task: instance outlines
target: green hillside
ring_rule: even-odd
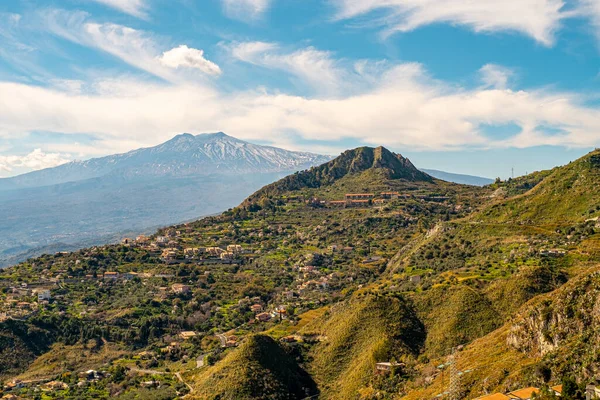
[[[490,209],[479,216],[479,220],[485,221],[508,222],[518,224],[545,223],[549,224],[582,222],[588,219],[600,216],[600,189],[598,185],[600,178],[600,149],[589,154],[560,168],[556,168],[530,191],[511,200],[494,205]]]
[[[247,203],[255,202],[260,199],[280,196],[284,194],[298,192],[305,190],[324,188],[338,183],[338,187],[352,188],[359,192],[373,190],[389,190],[391,181],[430,183],[434,181],[432,177],[418,170],[409,160],[382,147],[374,148],[363,147],[346,151],[333,160],[317,167],[293,174],[263,188],[248,198]],[[349,182],[337,182],[346,178]]]
[[[50,332],[41,328],[18,321],[8,320],[0,324],[0,364],[0,380],[4,377],[16,375],[28,367],[31,362],[37,357],[47,351],[54,340]]]
[[[411,304],[401,297],[395,296],[381,296],[368,294],[363,296],[357,296],[331,310],[329,314],[318,320],[304,330],[305,334],[317,335],[323,338],[310,352],[313,360],[310,364],[310,370],[319,384],[325,398],[336,399],[348,399],[359,398],[360,391],[386,391],[386,387],[381,385],[374,375],[375,363],[390,361],[412,363],[422,347],[425,339],[425,329]],[[411,367],[398,367],[398,383],[402,384]]]
[[[419,399],[435,397],[448,389],[447,365],[452,352],[461,371],[462,398],[473,398],[483,393],[543,384],[549,373],[553,383],[571,375],[582,384],[596,372],[595,349],[584,344],[595,338],[595,274],[587,274],[600,266],[600,227],[597,218],[600,153],[595,152],[565,166],[481,188],[442,182],[416,170],[408,160],[383,148],[360,148],[346,152],[328,164],[293,175],[260,190],[239,206],[219,215],[159,230],[155,235],[112,245],[41,256],[0,272],[0,312],[7,316],[0,327],[3,346],[0,368],[4,381],[32,377],[42,381],[59,380],[69,385],[53,398],[171,398],[175,395],[203,399],[301,399],[317,393],[323,399]],[[90,367],[109,372],[106,376],[81,384],[78,376]],[[41,383],[31,383],[13,392],[27,398],[40,391]],[[354,203],[345,194],[364,195],[369,199]],[[51,300],[39,300],[37,292],[49,289]],[[375,368],[381,362],[392,362],[389,372]],[[81,348],[78,358],[68,355]]]
[[[415,296],[415,308],[419,310],[419,315],[426,328],[427,334],[425,344],[426,353],[430,356],[439,356],[448,354],[453,347],[467,343],[490,332],[499,326],[501,320],[491,301],[479,290],[463,285],[454,285],[452,286],[438,286]]]
[[[216,366],[208,368],[200,374],[194,376],[195,390],[190,397],[200,399],[242,400],[257,399],[273,400],[286,399],[302,399],[313,395],[317,393],[316,385],[310,376],[298,365],[293,356],[287,352],[276,342],[268,336],[257,335],[249,337],[241,347],[231,352],[220,362]]]

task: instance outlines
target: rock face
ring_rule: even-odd
[[[390,151],[383,147],[372,148],[367,146],[346,151],[334,159],[326,163],[286,177],[270,185],[266,186],[248,198],[248,202],[253,202],[261,198],[277,195],[287,191],[292,191],[304,189],[314,189],[332,185],[336,182],[344,178],[370,172],[377,174],[381,178],[389,180],[402,180],[408,182],[435,182],[432,177],[416,168],[409,159]],[[373,174],[368,179],[373,180]]]
[[[507,338],[507,343],[517,350],[546,358],[553,364],[561,368],[577,369],[580,374],[585,377],[592,376],[596,371],[596,359],[595,355],[599,347],[600,331],[600,270],[597,270],[574,279],[555,291],[535,300],[526,307],[517,315]]]

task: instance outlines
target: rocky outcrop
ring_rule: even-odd
[[[523,310],[516,317],[507,339],[507,343],[515,349],[535,355],[544,356],[559,352],[577,357],[576,347],[581,343],[588,342],[588,352],[593,349],[591,343],[596,342],[600,335],[600,271],[596,270],[574,279],[555,291],[534,300],[526,305]]]

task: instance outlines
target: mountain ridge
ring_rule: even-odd
[[[345,151],[334,159],[323,164],[285,177],[280,180],[262,188],[247,199],[246,203],[255,201],[260,198],[276,195],[288,191],[295,191],[303,189],[316,189],[332,185],[345,178],[356,177],[362,174],[370,174],[364,178],[372,183],[393,180],[412,182],[434,183],[434,178],[419,170],[406,158],[399,154],[394,153],[382,146],[374,148],[365,146]]]
[[[115,154],[83,161],[74,161],[55,167],[31,172],[13,177],[0,179],[0,190],[11,190],[29,187],[48,186],[109,175],[140,176],[207,175],[217,173],[241,173],[274,172],[300,170],[327,161],[330,157],[304,152],[294,152],[270,146],[257,145],[237,139],[222,132],[194,135],[187,133],[180,134],[165,142],[155,146],[137,149],[125,153]]]
[[[438,170],[434,169],[420,168],[420,170],[435,178],[451,182],[462,184],[478,186],[483,186],[494,183],[494,179],[478,176],[466,174],[461,174]]]

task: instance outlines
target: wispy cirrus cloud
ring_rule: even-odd
[[[565,2],[561,0],[479,0],[475,1],[449,0],[331,0],[337,9],[336,18],[341,20],[355,18],[360,16],[369,17],[376,10],[385,12],[384,17],[372,18],[370,22],[384,27],[384,34],[388,35],[397,32],[408,32],[424,26],[436,23],[446,23],[468,27],[476,32],[516,32],[529,36],[545,46],[552,46],[555,40],[555,33],[560,29],[562,20],[574,14],[565,9]],[[592,2],[596,0],[584,0]]]
[[[312,46],[291,50],[283,47],[278,43],[255,41],[253,42],[236,42],[224,46],[229,52],[233,58],[255,66],[278,71],[292,78],[300,88],[310,87],[313,93],[320,95],[335,96],[346,95],[359,92],[375,83],[374,77],[390,66],[385,60],[376,61],[368,60],[360,60],[356,61],[336,58],[333,52],[320,50]]]
[[[206,59],[202,50],[181,46],[168,50],[168,42],[148,32],[113,23],[98,23],[91,20],[88,13],[80,11],[68,11],[57,9],[48,9],[38,13],[42,28],[58,36],[73,42],[108,53],[132,66],[169,81],[179,81],[195,76],[176,71],[179,66],[188,67],[202,72],[206,75],[218,75],[219,67],[214,63]]]
[[[221,0],[225,14],[231,18],[249,22],[253,21],[259,18],[267,11],[273,0]]]
[[[123,12],[139,18],[146,19],[148,18],[148,13],[149,7],[146,0],[89,0],[95,2],[100,3],[112,8],[119,10]]]
[[[579,0],[579,9],[580,15],[587,17],[590,21],[596,34],[598,39],[600,40],[600,2],[596,0]]]
[[[319,50],[313,47],[309,47],[291,51],[284,51],[277,43],[257,42],[243,42],[230,45],[229,49],[233,58],[258,66],[282,71],[289,75],[293,76],[310,85],[320,93],[330,93],[335,92],[339,89],[344,72],[331,52]]]

